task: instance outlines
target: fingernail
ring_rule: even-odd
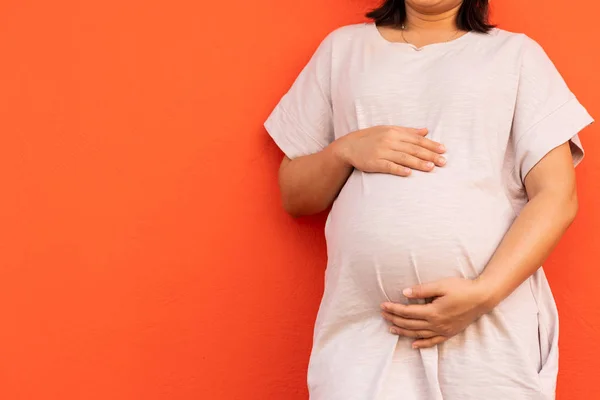
[[[434,167],[435,166],[433,162],[427,162],[426,165],[427,168],[430,169]]]
[[[411,173],[411,169],[407,168],[404,168],[404,173],[408,175]]]
[[[383,310],[387,310],[387,308],[386,304],[381,304],[381,309]]]
[[[440,144],[438,148],[439,148],[440,151],[445,151],[446,149],[444,145]]]
[[[397,329],[391,328],[390,327],[389,332],[393,334],[397,334],[399,333],[395,330]]]
[[[447,161],[446,158],[442,157],[439,157],[438,159],[438,163],[443,166],[444,165],[445,165]]]
[[[412,289],[408,288],[406,289],[404,289],[403,292],[404,296],[408,296],[407,297],[412,295]]]
[[[418,345],[417,344],[413,344],[412,347],[414,349],[418,349]]]

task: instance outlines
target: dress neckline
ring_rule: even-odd
[[[390,41],[383,36],[374,22],[366,23],[367,27],[373,34],[375,40],[385,45],[390,46],[407,49],[416,52],[427,52],[435,50],[446,49],[454,47],[462,43],[467,41],[474,35],[474,31],[469,31],[462,35],[450,41],[433,43],[420,47],[418,47],[410,43],[402,42],[394,42]]]

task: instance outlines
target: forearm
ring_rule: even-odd
[[[279,180],[283,204],[287,212],[294,216],[309,215],[318,213],[326,209],[332,204],[354,168],[343,160],[338,149],[339,143],[336,141],[318,153],[284,161],[280,169]]]
[[[484,286],[489,297],[488,301],[490,309],[494,307],[513,292],[517,287],[538,270],[574,219],[577,211],[577,199],[575,190],[570,193],[555,192],[548,190],[538,194],[529,201],[513,224],[485,269],[478,279]]]

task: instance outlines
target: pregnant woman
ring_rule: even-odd
[[[542,48],[527,36],[497,29],[487,24],[487,0],[389,0],[368,15],[374,22],[341,27],[328,35],[264,125],[285,155],[279,172],[284,208],[293,215],[314,214],[332,206],[325,228],[328,254],[324,293],[317,318],[308,375],[312,400],[497,400],[554,399],[558,363],[558,331],[557,310],[547,281],[540,266],[575,217],[577,209],[574,169],[584,155],[577,133],[593,120],[571,92]]]

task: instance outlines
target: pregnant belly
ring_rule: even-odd
[[[329,258],[329,269],[328,274],[344,277],[346,282],[354,282],[355,290],[363,292],[377,302],[384,300],[405,301],[401,294],[402,289],[415,284],[433,281],[447,277],[475,277],[481,272],[495,251],[514,218],[514,214],[501,186],[490,179],[480,179],[473,176],[453,175],[442,172],[428,174],[415,172],[409,179],[381,174],[366,174],[356,170],[351,176],[336,201],[328,219],[326,230]]]

